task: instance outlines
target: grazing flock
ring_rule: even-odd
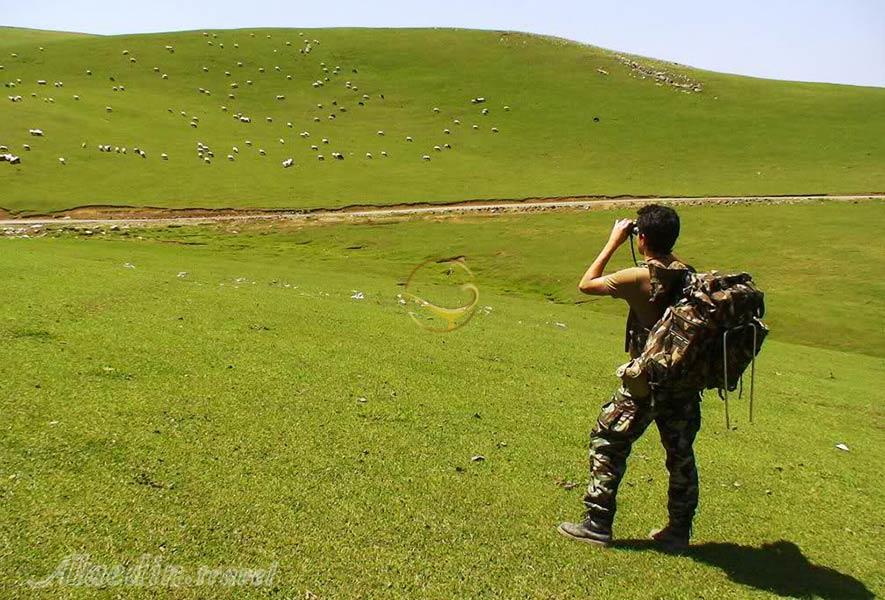
[[[313,116],[296,138],[289,130],[295,128],[294,119],[279,124],[279,148],[299,139],[308,146],[317,161],[326,161],[326,152],[321,147],[333,145],[328,137],[323,137],[320,143],[311,143],[311,124],[349,118],[348,103],[356,110],[365,110],[372,104],[385,102],[385,93],[374,89],[371,94],[361,91],[358,81],[359,69],[355,66],[348,66],[347,80],[342,82],[344,69],[339,65],[331,66],[318,61],[318,77],[303,81],[289,73],[284,78],[293,85],[303,84],[315,89],[340,87],[341,99],[312,103],[310,107]],[[428,107],[431,114],[440,119],[438,140],[426,140],[424,150],[415,142],[417,135],[406,135],[399,138],[400,145],[391,142],[390,154],[386,148],[375,153],[364,148],[337,148],[327,154],[334,160],[343,161],[347,157],[362,156],[364,160],[386,159],[393,153],[427,162],[432,161],[432,154],[453,151],[455,147],[451,141],[454,131],[463,127],[461,119],[454,118],[449,121],[438,106]],[[245,72],[243,61],[234,59],[236,66],[224,71],[227,89],[220,92],[203,87],[194,88],[197,94],[209,97],[216,94],[225,98],[216,110],[230,117],[231,127],[238,128],[243,137],[243,151],[262,158],[268,155],[266,148],[253,146],[250,132],[259,121],[274,126],[274,118],[228,107],[237,101],[237,95],[241,90],[256,85],[257,81],[239,76]],[[473,111],[478,120],[469,127],[474,132],[484,131],[497,135],[501,129],[488,123],[488,118],[494,111],[484,96],[464,99],[465,106],[459,107],[459,112]],[[287,52],[294,58],[307,58],[321,43],[300,32],[298,42],[285,41],[285,47],[276,48],[268,58],[281,63],[285,62]],[[149,154],[143,148],[107,143],[103,140],[94,146],[96,152],[137,156],[148,160]],[[168,107],[165,113],[182,118],[182,125],[199,132],[201,126],[200,115]],[[200,164],[211,165],[216,157],[215,152],[201,138],[195,141],[195,158]],[[126,100],[132,93],[112,75],[108,77],[110,89],[120,99],[112,104],[125,108]],[[0,161],[17,165],[23,162],[21,156],[14,154],[6,145],[0,145]],[[226,47],[218,33],[201,32],[207,45],[220,51]],[[239,144],[219,150],[219,156],[235,163],[241,155]],[[175,156],[171,149],[165,149],[157,155],[161,161],[194,160],[194,156]],[[134,53],[124,48],[120,59],[137,69],[139,59]],[[51,130],[45,133],[40,123],[34,123],[27,133],[36,139],[51,135]],[[15,93],[8,95],[8,101],[17,105],[38,98],[38,93],[32,92],[29,99]],[[170,75],[158,66],[152,66],[151,73],[160,80],[157,85],[170,81]],[[296,165],[295,158],[285,154],[280,166],[286,170]],[[20,77],[3,82],[12,91],[24,85]],[[286,90],[274,90],[273,99],[281,104],[287,101]],[[197,74],[210,72],[210,65],[186,65]],[[164,44],[162,49],[172,55],[176,50],[174,45]],[[49,86],[49,79],[36,79],[37,86]],[[114,112],[114,106],[105,105],[106,119]],[[59,90],[65,87],[63,81],[53,81],[52,86]],[[259,66],[257,79],[269,71],[265,66]],[[385,130],[378,129],[377,138],[388,140]],[[58,156],[58,165],[65,166],[68,161],[65,156]],[[84,65],[83,73],[93,78],[93,70]],[[70,96],[75,103],[81,100],[82,92]],[[22,144],[21,149],[26,152],[32,151],[31,144]],[[43,96],[43,102],[56,103],[52,96]],[[272,72],[283,73],[283,67],[275,64]],[[510,112],[510,105],[500,105],[501,112]],[[3,73],[7,67],[0,65],[0,81],[4,80]],[[16,52],[9,55],[14,64],[19,58]],[[239,49],[239,43],[232,43],[233,54]],[[143,140],[142,145],[153,145],[150,140]],[[81,148],[88,148],[87,142],[81,142]]]

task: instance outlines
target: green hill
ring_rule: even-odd
[[[179,207],[293,207],[573,195],[655,195],[852,193],[885,192],[885,89],[772,81],[720,74],[634,57],[558,39],[518,33],[438,29],[406,30],[366,29],[196,31],[145,35],[93,36],[0,28],[0,77],[6,96],[23,96],[20,102],[0,102],[0,143],[22,158],[21,165],[0,164],[1,206],[12,211],[50,211],[84,205],[141,205]],[[197,142],[208,145],[215,156],[209,165],[197,155]],[[99,144],[128,149],[127,155],[98,151]],[[44,130],[42,139],[28,135],[32,127]],[[280,162],[293,157],[295,167],[285,170]],[[251,117],[251,124],[233,118],[238,113]],[[147,159],[133,153],[135,146],[145,151]],[[332,159],[332,151],[344,154],[344,161]]]

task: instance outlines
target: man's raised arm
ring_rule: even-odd
[[[581,292],[592,295],[611,295],[611,291],[603,276],[604,270],[611,257],[618,248],[628,237],[634,223],[632,219],[621,219],[616,221],[611,232],[609,239],[594,261],[583,276],[578,287]]]

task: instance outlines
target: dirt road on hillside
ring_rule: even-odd
[[[818,195],[718,197],[630,197],[609,198],[589,197],[533,198],[524,200],[470,201],[446,204],[404,204],[388,206],[351,206],[338,209],[272,210],[222,209],[178,209],[119,207],[83,207],[48,215],[0,219],[0,226],[6,227],[39,226],[76,226],[119,225],[142,226],[191,225],[210,223],[248,221],[354,221],[362,221],[419,216],[451,216],[456,215],[543,212],[561,210],[592,210],[629,209],[651,203],[683,205],[788,204],[828,201],[845,202],[861,202],[885,199],[885,193],[860,195],[822,196]]]

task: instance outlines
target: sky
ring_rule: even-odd
[[[143,3],[129,0],[24,0],[3,3],[0,25],[111,34],[218,28],[268,27],[456,27],[522,31],[554,35],[615,50],[662,59],[711,70],[778,79],[840,83],[885,87],[885,0],[547,0],[543,1],[417,0],[315,0],[307,2],[300,0],[151,0]]]

